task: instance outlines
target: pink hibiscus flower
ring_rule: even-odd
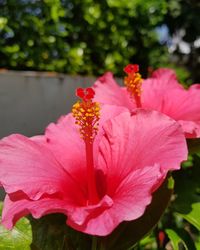
[[[95,82],[94,87],[96,93],[95,100],[104,103],[127,107],[130,111],[138,107],[156,110],[165,114],[174,119],[180,123],[185,134],[186,138],[196,138],[200,137],[200,84],[194,84],[188,89],[184,89],[182,85],[178,83],[174,71],[169,69],[157,69],[152,75],[152,77],[142,81],[140,74],[138,73],[139,67],[128,65],[124,70],[128,75],[125,79],[124,84],[125,82],[126,87],[120,87],[114,80],[112,73],[108,72],[101,77]]]
[[[23,216],[30,214],[35,218],[51,213],[62,213],[66,215],[67,219],[66,223],[74,229],[90,234],[104,236],[110,233],[123,221],[130,221],[142,216],[146,207],[151,201],[152,192],[159,186],[169,170],[179,169],[181,162],[187,158],[187,149],[185,139],[179,124],[168,117],[156,111],[137,110],[132,114],[126,109],[117,106],[105,105],[100,109],[99,104],[92,101],[95,92],[91,88],[85,90],[77,89],[77,95],[83,99],[73,106],[72,113],[62,117],[56,124],[52,123],[47,128],[44,136],[39,136],[28,138],[22,135],[16,134],[3,138],[0,142],[0,181],[6,192],[2,217],[2,223],[9,229]]]

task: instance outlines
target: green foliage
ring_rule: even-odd
[[[104,0],[100,1],[90,0],[46,0],[42,1],[28,0],[2,0],[0,3],[0,67],[22,70],[54,71],[75,74],[87,74],[99,75],[109,70],[119,77],[123,75],[123,67],[130,62],[140,64],[143,76],[147,75],[149,65],[153,68],[164,67],[171,67],[176,69],[182,82],[189,78],[188,84],[192,82],[191,75],[194,81],[198,81],[199,77],[198,69],[199,65],[199,48],[198,44],[200,20],[198,15],[200,7],[196,1],[174,0],[167,1],[149,0],[145,1],[141,0],[136,0],[132,1],[126,0]],[[184,54],[181,52],[178,45],[169,53],[168,48],[172,37],[180,33],[181,30],[182,34],[180,38],[189,45],[190,53]],[[167,40],[160,42],[156,29],[163,24],[170,28]]]
[[[156,0],[150,0],[146,1],[140,0],[131,1],[111,0],[96,1],[92,0],[47,0],[43,1],[25,0],[4,0],[0,2],[0,67],[22,70],[42,70],[63,72],[75,74],[92,74],[96,75],[101,74],[108,70],[112,71],[117,75],[123,75],[122,70],[125,65],[130,62],[136,62],[141,65],[142,73],[146,72],[149,65],[156,67],[163,63],[169,65],[169,55],[166,47],[159,43],[158,37],[155,28],[162,23],[169,10],[167,0],[160,1]]]
[[[179,230],[179,232],[177,232],[172,229],[167,229],[165,230],[168,236],[171,241],[173,249],[174,250],[178,250],[182,247],[180,246],[184,246],[184,249],[187,250],[194,250],[196,249],[194,244],[191,238],[190,239],[190,235],[188,238],[188,235],[186,231],[184,231],[184,233]],[[186,240],[181,237],[187,238]]]
[[[200,184],[199,180],[200,172],[200,160],[196,155],[194,158],[193,166],[188,169],[183,170],[176,174],[176,199],[173,205],[174,212],[186,220],[200,231]]]
[[[200,151],[200,139],[189,139],[187,141],[190,154],[187,161],[183,164],[182,169],[173,173],[175,184],[174,194],[173,194],[171,203],[167,210],[152,234],[138,243],[138,250],[149,250],[147,249],[156,250],[170,249],[177,250],[183,249],[186,250],[200,250],[200,184],[199,180],[200,172],[200,159],[199,155]],[[159,232],[164,232],[164,238],[159,240]]]
[[[199,180],[200,172],[200,159],[196,153],[199,153],[199,139],[194,139],[192,140],[188,140],[189,151],[195,153],[195,155],[190,155],[188,162],[190,164],[184,166],[181,170],[174,173],[175,185],[174,196],[173,201],[169,209],[165,215],[165,219],[160,223],[160,228],[166,232],[169,239],[174,250],[183,249],[190,250],[194,249],[199,250],[200,224],[200,184]]]

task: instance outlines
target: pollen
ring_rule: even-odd
[[[76,95],[81,98],[81,100],[75,103],[72,108],[72,112],[73,116],[76,119],[75,124],[79,125],[80,129],[79,129],[81,137],[85,141],[92,143],[97,133],[98,129],[98,123],[100,116],[100,107],[99,103],[95,102],[93,102],[93,98],[95,93],[93,89],[92,88],[88,88],[84,89],[80,88],[76,90]]]
[[[125,73],[127,73],[127,75],[124,79],[124,83],[126,87],[128,92],[129,92],[131,96],[140,96],[141,94],[142,78],[139,72],[139,66],[136,64],[128,64],[124,69]]]

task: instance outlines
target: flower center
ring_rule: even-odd
[[[139,69],[139,65],[135,64],[129,64],[124,68],[124,72],[128,74],[127,75],[124,79],[124,83],[127,89],[127,90],[130,94],[131,98],[135,98],[136,103],[137,107],[141,107],[141,102],[140,98],[141,92],[142,79],[140,73],[138,73]]]
[[[95,94],[94,90],[91,88],[81,89],[83,88],[78,88],[76,91],[76,95],[81,98],[81,101],[79,101],[73,105],[72,110],[73,115],[76,121],[75,123],[80,127],[79,131],[80,131],[81,138],[84,140],[85,144],[86,153],[87,173],[88,195],[88,204],[94,204],[98,202],[99,201],[99,197],[97,191],[95,173],[93,155],[93,142],[98,130],[98,123],[100,115],[100,106],[97,102],[93,102],[92,100]]]

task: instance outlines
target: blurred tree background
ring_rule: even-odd
[[[122,68],[130,62],[140,64],[142,73],[146,76],[149,69],[166,66],[177,69],[183,80],[198,81],[200,77],[198,69],[200,62],[200,21],[199,17],[200,9],[200,4],[198,0],[123,0],[42,0],[0,0],[0,68],[20,70],[54,71],[73,74],[99,75],[110,69],[117,76],[123,76]]]

